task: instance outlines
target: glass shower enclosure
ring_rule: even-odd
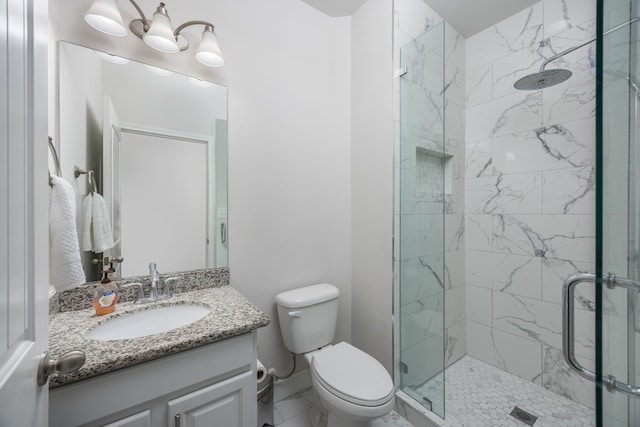
[[[640,68],[638,25],[638,2],[634,0],[602,0],[600,4],[598,44],[601,61],[597,63],[601,86],[597,115],[598,127],[598,157],[599,163],[597,219],[598,226],[597,263],[598,300],[596,345],[599,358],[596,368],[598,426],[640,426],[640,365],[638,356],[640,352],[640,127],[640,83],[637,78]],[[623,389],[628,383],[633,389]]]
[[[400,49],[400,66],[403,74],[399,80],[400,99],[399,200],[399,277],[400,389],[434,413],[444,418],[444,392],[445,344],[444,327],[445,285],[444,249],[445,169],[447,165],[447,156],[445,152],[444,119],[445,100],[444,95],[444,23],[432,28]]]

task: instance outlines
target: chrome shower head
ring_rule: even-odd
[[[563,69],[548,69],[550,70],[545,70],[525,76],[516,81],[513,87],[518,90],[535,90],[544,89],[561,83],[569,79],[572,75],[571,71]]]

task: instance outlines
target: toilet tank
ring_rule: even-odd
[[[285,347],[295,354],[302,354],[320,348],[331,343],[334,339],[337,321],[337,315],[339,291],[335,286],[324,283],[295,289],[277,294],[275,298],[277,306],[280,327]]]

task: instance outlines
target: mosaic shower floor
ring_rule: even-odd
[[[595,426],[595,412],[591,409],[543,388],[469,356],[465,356],[446,369],[446,418],[443,427],[456,426],[482,427],[507,426],[521,427],[527,425],[509,415],[516,406],[538,417],[534,427],[583,426]],[[415,391],[422,393],[437,386],[441,390],[441,380],[439,385],[437,382],[427,382]]]

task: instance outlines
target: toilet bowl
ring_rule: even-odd
[[[331,345],[335,335],[339,291],[335,286],[324,283],[300,288],[280,293],[276,297],[279,322],[285,346],[293,353],[303,355],[308,364],[315,398],[315,406],[309,416],[314,427],[369,427],[372,421],[390,412],[394,405],[394,393],[393,382],[388,372],[378,361],[368,354],[345,342]]]
[[[305,354],[305,359],[309,362],[311,379],[313,388],[322,407],[326,409],[326,414],[319,410],[316,414],[316,420],[312,420],[316,426],[339,427],[369,427],[372,421],[390,412],[394,405],[394,390],[392,381],[388,373],[380,363],[368,354],[344,342],[335,345],[326,347],[310,354]],[[321,414],[321,420],[317,419],[317,414]]]

